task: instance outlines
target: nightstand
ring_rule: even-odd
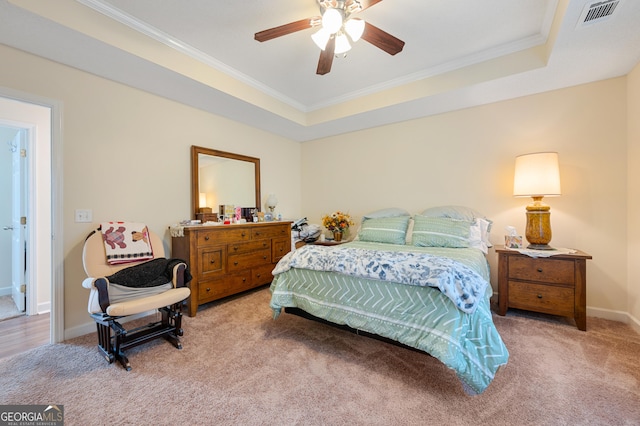
[[[586,331],[586,261],[593,257],[581,251],[570,254],[560,254],[549,257],[533,258],[513,250],[506,249],[502,246],[495,246],[499,257],[498,262],[498,283],[499,301],[498,314],[504,316],[509,308],[514,308],[573,318],[579,330]]]

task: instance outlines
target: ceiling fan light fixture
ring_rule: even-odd
[[[326,29],[322,28],[315,33],[311,35],[311,37],[314,42],[321,50],[325,50],[326,46],[331,35]]]
[[[323,28],[329,32],[330,34],[334,34],[339,31],[342,27],[343,23],[343,17],[342,13],[338,10],[334,8],[328,8],[322,16],[322,24]]]
[[[336,55],[345,53],[351,49],[351,46],[346,35],[342,33],[336,36],[335,49],[335,53]]]
[[[357,42],[361,37],[364,31],[365,27],[365,21],[360,19],[354,18],[350,19],[345,23],[344,28],[346,32],[351,38],[353,42]]]

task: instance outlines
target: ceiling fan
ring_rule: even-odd
[[[320,27],[318,31],[311,36],[314,42],[322,49],[319,59],[316,74],[323,75],[329,73],[331,69],[334,55],[343,54],[351,48],[349,41],[355,42],[361,38],[393,56],[402,51],[405,43],[401,40],[365,21],[350,16],[374,5],[383,0],[317,0],[322,15],[296,21],[259,32],[254,35],[255,40],[262,42],[309,28]]]

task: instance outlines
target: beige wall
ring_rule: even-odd
[[[636,319],[636,325],[640,328],[640,208],[640,64],[628,75],[628,89],[627,93],[628,113],[628,199],[629,205],[628,212],[629,222],[628,245],[628,271],[629,276],[628,291],[628,312]]]
[[[494,220],[493,242],[499,244],[503,239],[505,225],[512,225],[524,233],[526,199],[512,197],[514,159],[519,154],[550,150],[559,152],[563,196],[546,200],[551,206],[553,235],[552,246],[578,248],[592,255],[594,259],[588,263],[587,303],[591,314],[610,315],[627,312],[626,223],[627,214],[626,171],[627,142],[626,135],[626,78],[619,78],[372,129],[302,144],[303,209],[311,221],[319,221],[322,214],[341,208],[358,217],[371,210],[388,207],[401,207],[414,214],[430,206],[457,204],[475,208]],[[488,257],[492,267],[492,285],[496,287],[496,255],[491,251]]]
[[[627,260],[627,248],[638,247],[640,221],[629,220],[629,230],[635,231],[635,240],[627,239],[627,216],[638,215],[638,184],[627,187],[627,177],[636,181],[640,162],[639,130],[626,122],[638,116],[640,78],[638,69],[630,78],[627,97],[627,78],[623,77],[300,144],[0,45],[0,57],[14,66],[0,68],[0,86],[61,101],[63,105],[64,211],[65,325],[66,335],[76,335],[92,326],[86,312],[86,291],[79,286],[85,275],[80,262],[82,241],[93,226],[74,222],[74,209],[93,209],[94,222],[117,219],[143,221],[162,234],[168,247],[170,242],[167,226],[189,216],[190,196],[189,146],[199,145],[261,158],[263,202],[269,193],[276,194],[283,217],[306,216],[317,224],[322,214],[343,208],[357,217],[374,209],[396,206],[416,213],[427,207],[446,204],[459,204],[476,208],[494,220],[493,242],[500,243],[505,225],[515,225],[522,233],[525,222],[524,208],[528,201],[511,197],[514,157],[519,154],[547,150],[559,151],[563,196],[546,200],[552,207],[553,246],[581,248],[595,257],[588,264],[588,305],[590,314],[623,318],[627,312],[640,319],[638,280],[640,273],[631,255]],[[496,254],[489,254],[495,288]]]
[[[62,128],[64,175],[63,199],[64,235],[64,324],[66,336],[77,335],[81,330],[94,331],[86,310],[88,292],[80,286],[85,276],[81,262],[82,242],[94,225],[74,222],[74,209],[92,209],[94,222],[113,220],[144,221],[154,230],[163,235],[167,248],[170,244],[167,226],[190,216],[190,145],[196,145],[258,157],[261,161],[263,203],[269,193],[277,194],[279,201],[278,210],[286,217],[300,216],[300,172],[299,163],[301,148],[299,144],[177,103],[0,45],[0,56],[7,67],[0,67],[0,85],[19,91],[61,101],[63,121]]]

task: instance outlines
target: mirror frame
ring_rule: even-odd
[[[254,172],[255,180],[255,206],[246,206],[249,207],[256,207],[258,211],[262,211],[260,206],[261,202],[260,173],[260,158],[253,157],[196,146],[191,146],[191,186],[192,218],[195,219],[199,209],[199,166],[198,155],[201,154],[248,162],[253,163],[255,168]]]

